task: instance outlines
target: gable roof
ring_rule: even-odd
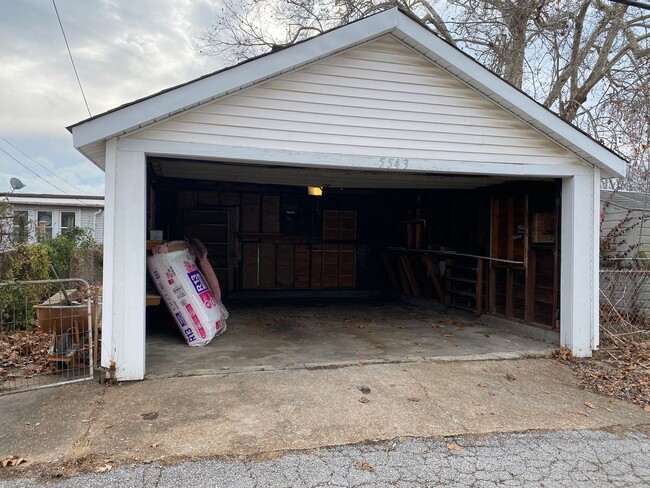
[[[650,195],[639,192],[623,191],[601,190],[601,203],[605,205],[611,205],[626,210],[646,211],[650,212]]]
[[[79,207],[100,208],[104,208],[104,196],[96,195],[70,195],[46,194],[24,193],[0,193],[0,197],[12,205],[29,205],[33,206],[36,205],[46,207]]]
[[[409,13],[395,8],[350,23],[288,47],[268,53],[124,105],[82,121],[67,128],[73,133],[73,145],[102,169],[105,141],[113,137],[124,135],[184,111],[220,98],[390,33],[452,75],[588,163],[600,168],[604,177],[619,177],[625,172],[626,161],[590,136],[561,118],[451,44],[441,38]]]

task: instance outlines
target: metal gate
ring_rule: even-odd
[[[0,394],[42,388],[92,379],[96,357],[100,306],[96,291],[83,279],[57,279],[51,280],[0,282]]]

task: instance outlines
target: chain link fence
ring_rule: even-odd
[[[618,258],[609,260],[608,267],[600,269],[600,325],[605,339],[612,339],[629,336],[633,338],[650,338],[650,259],[636,258]]]
[[[93,378],[93,369],[97,362],[96,353],[98,349],[98,324],[100,317],[100,305],[96,288],[91,286],[82,278],[68,279],[0,282],[0,394],[86,380]]]

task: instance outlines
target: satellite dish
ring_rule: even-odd
[[[23,188],[26,186],[20,179],[13,177],[10,180],[10,184],[12,188],[12,190],[18,190]]]

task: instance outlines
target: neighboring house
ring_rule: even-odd
[[[13,218],[13,234],[14,240],[24,240],[28,242],[36,242],[38,235],[39,222],[43,222],[45,236],[49,238],[56,237],[68,228],[79,227],[89,229],[97,243],[103,243],[104,235],[104,196],[82,196],[15,193],[0,194],[0,200],[10,204]]]
[[[560,118],[398,9],[391,9],[293,45],[116,108],[71,126],[74,146],[106,173],[106,238],[104,260],[102,364],[115,370],[119,380],[143,379],[145,372],[145,246],[149,229],[162,230],[166,239],[195,235],[222,249],[216,268],[223,275],[224,293],[273,289],[294,290],[349,286],[358,289],[377,289],[388,279],[378,255],[399,250],[403,267],[390,283],[421,296],[418,280],[434,275],[448,244],[487,268],[472,278],[456,278],[457,283],[472,279],[485,285],[485,295],[476,291],[477,312],[551,328],[559,326],[559,342],[578,356],[589,356],[599,345],[598,249],[601,178],[620,177],[627,162],[586,134]],[[322,197],[307,197],[307,186],[322,187]],[[472,288],[457,293],[449,287],[439,293],[472,295]],[[426,269],[420,256],[429,252],[433,265]]]
[[[640,252],[646,253],[646,257],[650,257],[650,196],[639,192],[601,190],[601,241],[602,239],[601,252],[609,254],[600,258],[610,257],[629,258],[638,257]]]

